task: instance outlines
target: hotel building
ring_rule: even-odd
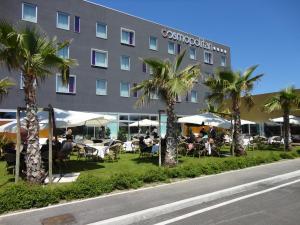
[[[54,107],[69,110],[96,112],[115,115],[118,121],[108,124],[114,138],[120,126],[127,127],[129,123],[146,118],[156,120],[158,116],[158,110],[165,107],[154,92],[152,104],[138,109],[134,105],[140,93],[130,91],[133,86],[148,78],[152,71],[139,58],[157,58],[174,60],[177,54],[186,49],[186,55],[183,61],[184,66],[197,63],[201,64],[201,74],[192,91],[183,96],[178,97],[175,112],[179,115],[193,115],[206,105],[204,99],[209,90],[201,83],[208,76],[212,76],[216,68],[231,66],[230,47],[167,26],[84,0],[53,0],[49,1],[39,0],[1,0],[0,13],[0,19],[4,19],[18,27],[26,25],[36,25],[51,38],[56,36],[59,41],[72,40],[70,45],[59,51],[61,57],[77,59],[79,65],[71,69],[71,75],[68,85],[64,86],[61,81],[58,73],[48,77],[43,81],[38,83],[38,107],[47,107],[49,103]],[[16,71],[9,73],[3,65],[0,69],[0,77],[10,76],[17,85],[11,89],[8,95],[4,97],[0,105],[0,119],[15,118],[16,107],[24,105],[24,99],[22,75]]]

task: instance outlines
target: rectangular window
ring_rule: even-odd
[[[181,50],[181,45],[179,44],[177,44],[177,54],[180,54]]]
[[[62,93],[75,94],[76,92],[76,77],[75,75],[71,75],[69,76],[69,80],[67,84],[63,84],[62,79],[60,74],[57,74],[56,77],[56,92],[58,93]]]
[[[70,18],[69,14],[62,12],[57,12],[57,28],[68,30],[70,30]]]
[[[69,58],[69,46],[65,46],[57,51],[57,55],[62,58],[67,59]]]
[[[154,89],[156,90],[151,91],[150,95],[150,99],[155,99],[153,100],[159,99],[158,94],[158,89]]]
[[[33,4],[26,3],[22,3],[22,20],[28,21],[31,22],[37,23],[37,6]]]
[[[108,66],[108,52],[106,51],[94,49],[92,49],[91,52],[91,65],[97,67],[102,67],[107,68]]]
[[[145,74],[147,71],[147,67],[146,63],[143,62],[142,65],[142,70]]]
[[[75,16],[74,21],[74,32],[79,33],[80,33],[80,17],[79,16]]]
[[[136,91],[133,92],[133,97],[138,98],[138,92]],[[133,87],[136,87],[137,85],[137,83],[135,83],[134,82]]]
[[[128,56],[122,55],[120,59],[121,69],[121,70],[125,70],[129,71],[130,69],[130,57]]]
[[[225,67],[226,65],[226,56],[223,56],[222,54],[221,59],[221,66]]]
[[[149,64],[148,69],[149,67],[149,74],[152,75],[153,73],[153,66],[152,68]]]
[[[121,43],[124,44],[134,46],[135,44],[135,31],[123,28],[121,28]]]
[[[154,50],[158,50],[158,41],[156,37],[150,36],[149,41],[149,49]]]
[[[191,91],[191,102],[196,103],[197,103],[197,92],[195,91]]]
[[[176,95],[176,99],[175,97],[176,102],[180,103],[181,101],[181,96]]]
[[[189,100],[189,93],[187,92],[185,97],[185,101],[188,102]]]
[[[189,51],[189,55],[190,59],[196,60],[196,49],[194,48],[190,48]]]
[[[120,85],[120,96],[123,97],[130,97],[130,84],[126,82],[121,82]]]
[[[96,95],[107,95],[107,80],[99,79],[101,80],[96,80]]]
[[[96,25],[96,37],[103,38],[103,39],[107,39],[107,25],[102,23],[97,22]]]
[[[175,44],[172,42],[168,42],[168,53],[171,54],[175,54]]]
[[[204,52],[204,63],[213,64],[213,57],[211,52],[205,51]]]

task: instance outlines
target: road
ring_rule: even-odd
[[[208,225],[217,224],[223,225],[248,224],[264,224],[268,225],[285,224],[300,225],[300,193],[300,159],[288,160],[266,165],[228,172],[221,174],[187,180],[174,183],[108,195],[86,200],[76,201],[54,206],[9,214],[0,216],[0,225],[33,225],[83,224],[98,225],[105,224],[109,225],[136,224],[142,225],[151,224],[189,224],[193,225],[202,224]]]

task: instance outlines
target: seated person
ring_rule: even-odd
[[[71,152],[73,148],[72,137],[67,135],[67,140],[65,141],[63,141],[62,146],[59,152],[58,153],[58,157],[59,159],[63,159],[67,157]]]
[[[3,147],[4,153],[9,153],[16,154],[16,146],[14,142],[10,142],[8,143]]]
[[[148,146],[145,142],[145,140],[143,136],[142,135],[139,139],[139,143],[140,151],[143,152],[147,152],[151,153],[152,149],[152,146]]]

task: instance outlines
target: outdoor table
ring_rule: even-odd
[[[124,142],[123,146],[126,152],[130,152],[133,151],[132,146],[132,141],[128,141]]]
[[[107,146],[96,144],[86,144],[86,146],[93,148],[97,150],[94,154],[103,159],[104,159],[106,153],[107,154],[109,151],[109,146]]]

